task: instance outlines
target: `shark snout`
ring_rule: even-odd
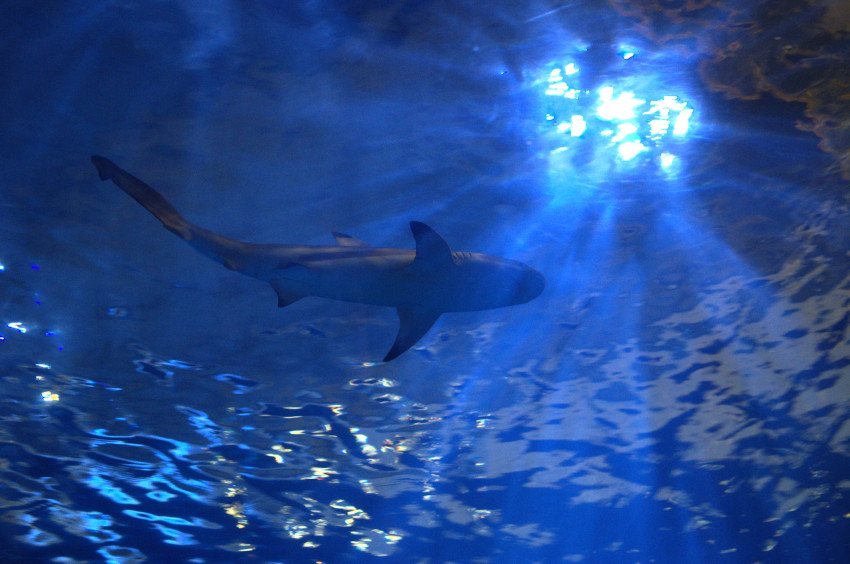
[[[545,288],[545,277],[538,271],[527,266],[519,280],[517,292],[517,303],[525,303],[534,299],[540,295]]]
[[[520,271],[515,275],[511,285],[509,302],[511,305],[522,304],[529,302],[541,294],[546,286],[546,280],[541,273],[528,266],[523,264]]]

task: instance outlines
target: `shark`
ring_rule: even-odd
[[[101,180],[109,180],[149,211],[170,231],[185,241],[196,250],[231,270],[268,283],[277,295],[279,307],[285,307],[309,296],[395,308],[399,319],[399,329],[394,343],[382,360],[389,363],[417,343],[443,313],[479,311],[526,303],[538,297],[544,290],[546,280],[540,272],[518,261],[473,252],[453,251],[442,237],[428,225],[418,221],[409,223],[416,249],[377,248],[349,235],[333,232],[336,245],[257,244],[232,239],[190,223],[158,192],[105,157],[94,155],[91,159]]]

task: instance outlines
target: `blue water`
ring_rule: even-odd
[[[781,21],[728,2],[678,18],[675,6],[653,14],[636,2],[608,4],[425,2],[9,2],[0,7],[0,172],[0,562],[618,562],[841,563],[850,555],[850,259],[850,225],[838,126],[846,100],[823,93],[831,75],[809,76],[821,67],[789,57],[805,48],[813,61],[841,60],[844,44],[812,39],[823,12],[805,11]],[[383,247],[414,248],[408,221],[424,221],[456,249],[513,258],[543,271],[548,287],[537,300],[511,308],[444,315],[416,346],[389,364],[379,363],[395,337],[397,317],[390,309],[310,298],[279,310],[269,285],[230,272],[190,249],[112,184],[99,181],[88,156],[101,153],[158,189],[192,222],[230,237],[261,243],[332,244],[335,230]]]

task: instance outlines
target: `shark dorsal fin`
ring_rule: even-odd
[[[397,337],[392,347],[382,361],[389,362],[404,352],[416,343],[433,325],[441,313],[428,310],[399,307],[397,310],[399,318],[399,329]]]
[[[340,246],[357,247],[369,247],[372,246],[363,241],[346,234],[341,233],[337,232],[333,232],[332,234],[336,241]]]
[[[448,267],[454,264],[452,253],[450,248],[444,239],[430,227],[423,223],[416,221],[411,221],[410,226],[416,242],[416,254],[411,267],[416,270],[431,271],[435,269]]]

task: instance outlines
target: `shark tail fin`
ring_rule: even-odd
[[[240,270],[239,257],[243,254],[246,243],[227,238],[197,226],[188,221],[157,191],[139,179],[119,167],[107,158],[100,156],[92,156],[91,161],[97,169],[100,180],[110,180],[123,191],[129,195],[151,213],[168,229],[202,253],[233,270]]]
[[[191,239],[191,225],[161,194],[139,179],[133,176],[116,165],[110,160],[100,156],[92,156],[91,161],[96,166],[100,180],[112,180],[114,184],[129,195],[161,221],[165,227],[187,241]]]

